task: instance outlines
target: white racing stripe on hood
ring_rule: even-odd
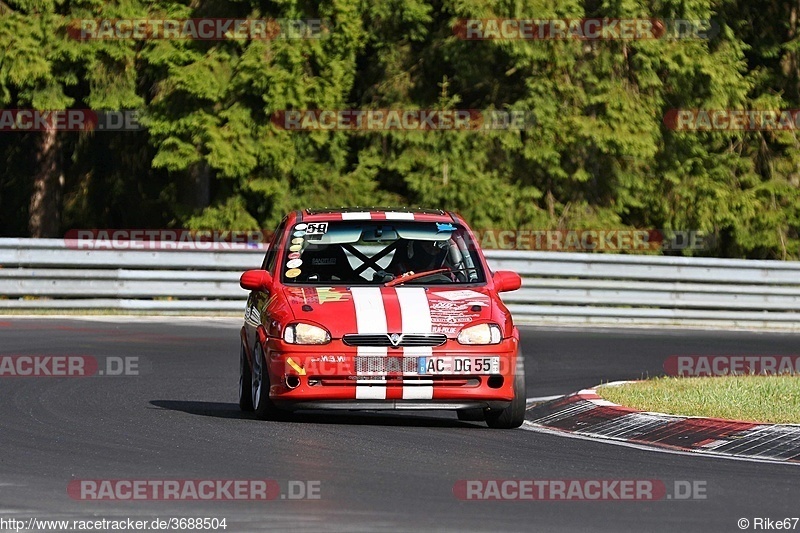
[[[432,325],[429,303],[425,289],[421,287],[398,287],[396,291],[401,310],[402,328],[402,334],[414,333],[418,334],[431,333]],[[415,383],[407,386],[404,378],[403,393],[403,399],[433,399],[433,380],[408,380],[409,383]],[[432,347],[404,347],[404,357],[430,357],[432,353]]]
[[[351,292],[356,314],[357,333],[366,334],[387,333],[387,320],[380,287],[352,287]],[[386,378],[382,378],[356,380],[356,399],[386,399]],[[357,356],[372,356],[387,357],[387,347],[377,347],[357,346]]]

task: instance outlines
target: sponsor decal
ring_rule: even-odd
[[[480,307],[488,306],[488,297],[478,292],[470,290],[458,290],[456,291],[443,291],[432,293],[429,303],[432,328],[432,332],[453,335],[465,324],[469,323],[481,316],[481,312],[472,310],[476,297],[487,303]],[[466,298],[473,301],[465,302]]]
[[[292,287],[287,289],[288,298],[292,304],[322,304],[329,302],[350,301],[350,294],[346,289],[335,287]]]
[[[482,298],[488,300],[488,296],[482,293],[472,290],[455,290],[453,291],[447,291],[437,292],[433,293],[435,296],[449,300],[455,301],[456,300],[464,300],[476,298]]]

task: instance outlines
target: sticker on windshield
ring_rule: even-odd
[[[309,223],[306,230],[305,235],[322,235],[326,233],[328,228],[328,222],[323,222],[321,223]]]
[[[456,229],[454,225],[449,223],[436,223],[437,228],[437,232],[455,231]]]
[[[299,245],[303,244],[304,240],[304,239],[299,237],[291,240],[291,244],[295,245]]]
[[[297,268],[293,268],[286,271],[285,276],[288,278],[295,278],[300,275],[301,271],[301,270]]]
[[[308,233],[305,231],[295,231],[293,234],[294,237],[301,237],[306,235]]]
[[[300,258],[300,253],[298,252],[293,252],[289,254],[288,257],[289,260],[298,259]]]
[[[304,230],[307,228],[307,224],[303,223],[299,223],[301,224],[297,224],[294,228],[296,230]]]
[[[286,267],[290,269],[295,269],[301,266],[302,264],[302,260],[300,259],[291,259],[293,260],[289,260],[286,264]]]
[[[301,245],[297,244],[290,246],[289,249],[290,252],[299,252],[301,249]]]

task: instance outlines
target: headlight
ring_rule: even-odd
[[[330,342],[330,335],[328,331],[322,328],[310,324],[302,323],[297,323],[289,325],[285,328],[283,336],[284,341],[291,344],[325,344]]]
[[[502,338],[502,334],[499,326],[495,324],[488,324],[484,323],[463,329],[459,334],[457,339],[459,343],[464,344],[484,345],[489,344],[497,344],[501,342]]]

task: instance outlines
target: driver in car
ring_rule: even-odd
[[[437,269],[444,266],[448,255],[448,241],[414,240],[399,243],[393,257],[386,269],[375,273],[376,278],[389,280],[401,275],[411,272],[418,273]]]

